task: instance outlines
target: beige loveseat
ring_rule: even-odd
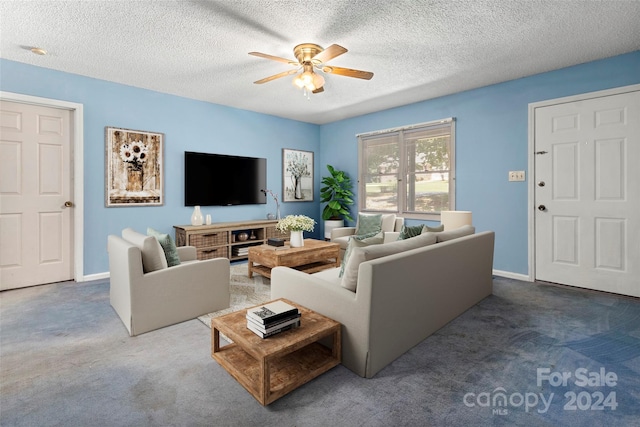
[[[168,267],[163,250],[155,237],[146,236],[131,229],[124,229],[121,236],[108,235],[108,250],[110,274],[110,302],[129,332],[133,336],[198,317],[208,313],[228,308],[230,304],[230,265],[228,258],[219,258],[201,261],[196,260],[196,248],[190,246],[176,247],[181,264]]]
[[[340,246],[340,257],[343,258],[349,242],[349,238],[356,233],[358,223],[356,226],[342,227],[336,227],[331,230],[331,237],[330,241],[333,243],[338,243]],[[381,226],[381,231],[385,233],[394,232],[400,232],[404,223],[404,218],[398,217],[394,214],[385,214],[381,216],[382,221]]]
[[[360,376],[370,378],[395,359],[480,301],[492,293],[492,272],[494,245],[494,232],[484,232],[437,243],[431,243],[451,232],[446,231],[441,233],[426,233],[410,239],[360,248],[357,255],[362,259],[357,269],[357,286],[355,292],[343,287],[339,275],[340,267],[309,275],[286,267],[272,269],[271,298],[286,298],[342,323],[342,364]]]

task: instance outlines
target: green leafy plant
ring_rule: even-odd
[[[326,165],[331,175],[322,178],[320,194],[322,203],[327,203],[323,210],[322,216],[323,220],[336,220],[343,219],[353,221],[349,208],[353,203],[352,182],[348,175],[343,171],[337,170],[330,165]]]

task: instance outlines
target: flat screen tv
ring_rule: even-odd
[[[223,206],[257,204],[266,204],[266,195],[263,191],[266,187],[266,159],[258,158],[207,153],[185,152],[184,166],[185,176],[185,206]]]

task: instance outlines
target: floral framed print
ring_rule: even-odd
[[[107,207],[132,206],[160,206],[164,204],[163,149],[164,135],[160,133],[132,130],[113,127],[106,127],[105,131],[106,147],[106,181],[105,202]]]
[[[314,173],[313,169],[314,165],[314,152],[289,149],[283,149],[283,202],[306,201],[313,201],[314,197],[313,187],[314,177]]]

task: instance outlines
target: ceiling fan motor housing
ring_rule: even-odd
[[[308,43],[298,44],[294,49],[294,55],[300,64],[312,63],[312,59],[318,54],[324,50],[322,47],[316,44]]]

